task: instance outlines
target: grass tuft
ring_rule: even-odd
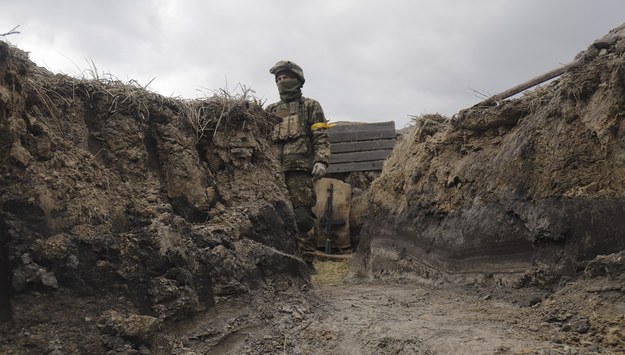
[[[324,261],[315,260],[314,265],[317,272],[316,274],[312,275],[312,282],[322,285],[336,285],[344,283],[344,280],[349,270],[349,259],[344,260],[340,260]]]
[[[196,139],[196,143],[208,135],[212,134],[211,139],[224,124],[224,118],[236,119],[237,117],[243,120],[250,118],[247,109],[253,106],[262,106],[263,102],[254,96],[255,92],[251,89],[241,84],[237,84],[233,92],[223,89],[210,90],[202,91],[206,99],[185,100],[182,104],[182,110],[186,121],[195,134]]]

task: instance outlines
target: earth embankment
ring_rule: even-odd
[[[295,221],[277,163],[270,153],[268,137],[275,120],[257,103],[242,94],[219,92],[205,100],[183,100],[159,96],[132,82],[123,84],[113,76],[92,71],[88,80],[53,74],[29,61],[25,52],[0,41],[0,189],[0,310],[2,330],[0,353],[7,349],[31,349],[32,353],[48,353],[56,348],[65,353],[103,353],[109,350],[145,347],[156,330],[208,309],[223,300],[273,288],[299,287],[309,282],[308,271],[297,255]]]
[[[487,273],[516,274],[514,282],[523,282],[523,276],[536,267],[557,275],[576,275],[594,256],[617,252],[625,248],[625,183],[625,79],[625,29],[619,26],[578,55],[579,64],[571,67],[559,78],[520,97],[501,102],[495,106],[468,108],[450,119],[435,115],[425,115],[417,119],[414,129],[404,134],[369,193],[371,212],[362,232],[354,273],[370,276],[414,270],[421,275]]]

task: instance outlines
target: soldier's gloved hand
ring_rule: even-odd
[[[313,178],[317,179],[322,177],[326,172],[326,168],[325,164],[321,163],[315,163],[313,167],[312,172]]]

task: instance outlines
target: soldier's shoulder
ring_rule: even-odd
[[[283,102],[279,101],[268,105],[265,109],[268,112],[276,111],[274,110]]]
[[[319,100],[318,102],[317,100],[310,98],[306,97],[302,97],[303,100],[305,105],[310,106],[320,106]]]

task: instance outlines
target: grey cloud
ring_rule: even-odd
[[[471,89],[494,94],[569,61],[594,40],[622,23],[625,4],[620,0],[586,1],[582,0],[522,1],[505,0],[373,1],[260,1],[242,0],[220,1],[80,1],[59,0],[52,3],[41,0],[6,3],[0,15],[0,21],[8,28],[20,24],[22,33],[8,39],[48,66],[71,66],[70,60],[85,67],[85,58],[90,58],[103,70],[122,78],[132,78],[145,83],[156,76],[151,88],[165,95],[175,94],[190,98],[201,96],[204,89],[234,88],[239,82],[255,90],[258,97],[270,103],[278,99],[277,90],[268,69],[278,60],[291,59],[303,67],[307,77],[304,94],[320,101],[329,117],[336,120],[380,121],[397,120],[399,128],[409,121],[408,116],[435,112],[450,115],[481,100]]]

